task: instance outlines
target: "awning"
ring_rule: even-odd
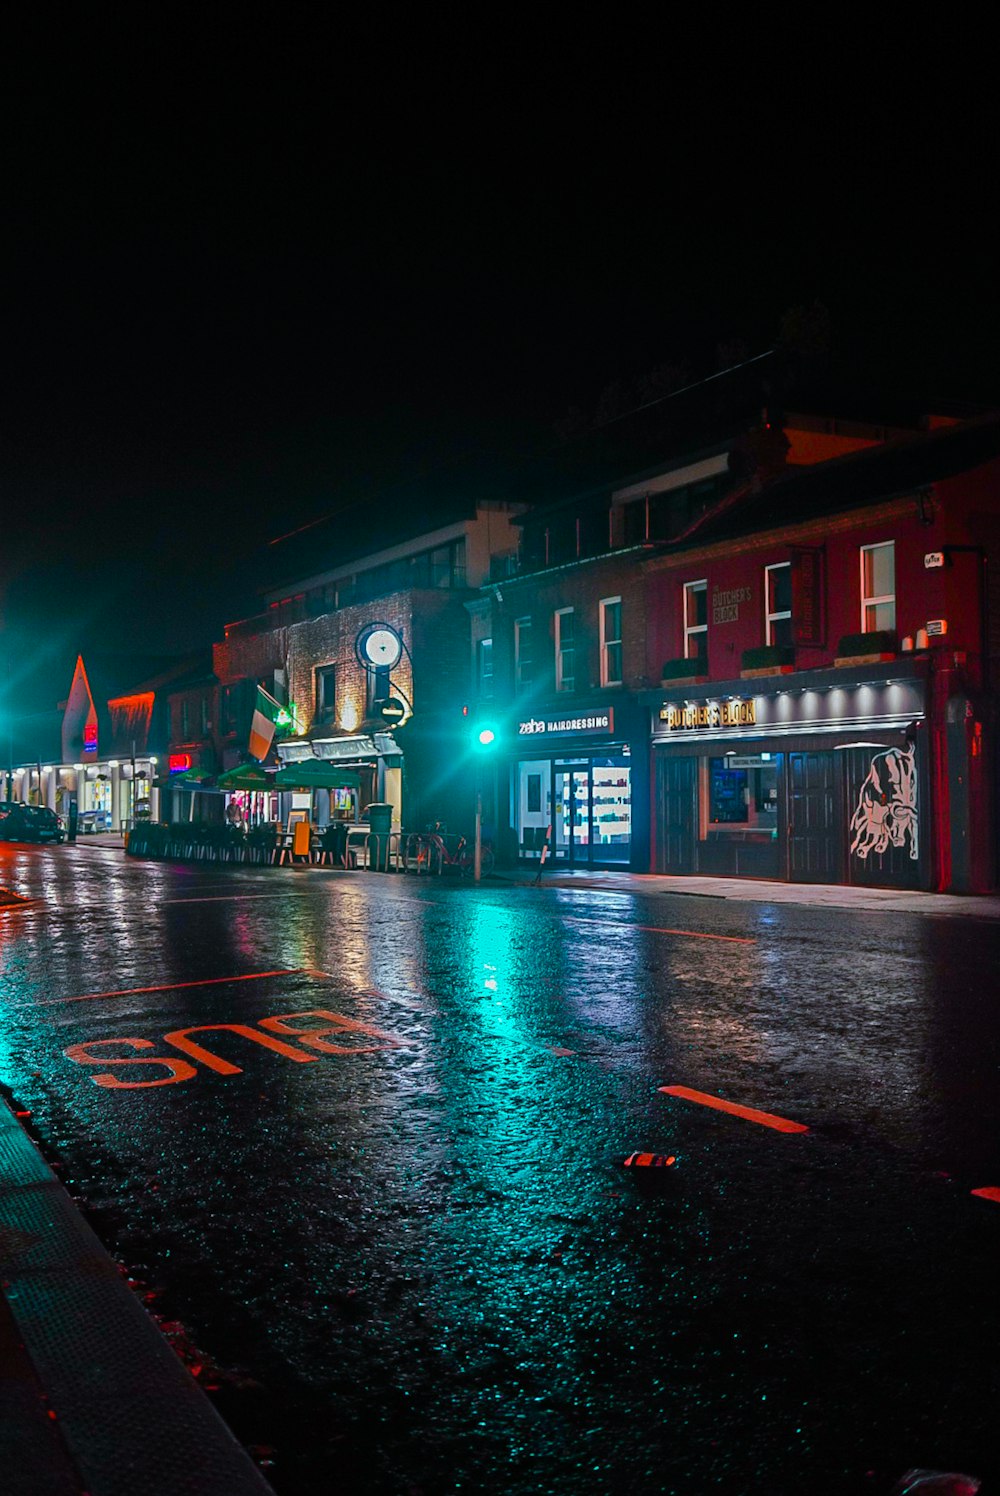
[[[273,787],[274,775],[267,772],[258,764],[242,764],[232,768],[219,775],[216,782],[218,788],[227,791],[245,790],[262,791]]]
[[[189,769],[154,780],[154,786],[161,789],[168,788],[195,790],[207,788],[203,782],[209,780],[212,776],[208,770],[194,767]]]
[[[313,758],[289,764],[278,770],[273,779],[274,789],[309,791],[316,788],[334,789],[341,788],[360,789],[360,771],[341,767],[329,762]]]

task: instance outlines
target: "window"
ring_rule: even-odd
[[[211,724],[209,716],[209,697],[203,696],[200,700],[200,730],[203,737],[208,735],[211,729]]]
[[[376,702],[382,701],[390,697],[390,669],[386,665],[366,669],[366,717],[372,717]]]
[[[894,541],[861,548],[861,610],[862,632],[871,632],[894,629],[896,620],[895,606]]]
[[[186,699],[181,702],[181,738],[184,742],[188,740],[190,731],[190,714],[189,701]]]
[[[790,563],[780,563],[765,567],[766,628],[765,644],[780,646],[792,646],[794,642],[792,626],[792,588]]]
[[[555,612],[555,687],[558,692],[572,692],[575,688],[575,617],[573,609],[562,609]]]
[[[707,579],[684,584],[684,659],[698,659],[701,674],[707,674]]]
[[[522,617],[515,620],[514,626],[515,636],[515,680],[517,689],[523,689],[533,682],[533,660],[531,622],[531,617]]]
[[[236,731],[236,717],[238,690],[237,685],[228,685],[223,688],[222,711],[223,734],[228,735]]]
[[[620,597],[602,599],[599,604],[601,680],[601,686],[622,685],[622,601]]]
[[[479,694],[483,697],[493,697],[493,643],[492,638],[485,638],[478,641],[477,648],[477,678]]]
[[[314,673],[315,685],[315,720],[319,723],[330,723],[334,721],[336,712],[336,666],[331,664],[316,668]]]

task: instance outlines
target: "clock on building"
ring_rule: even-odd
[[[398,662],[402,652],[402,640],[398,632],[386,623],[378,622],[369,625],[358,634],[356,642],[356,650],[359,661],[368,669],[392,669]]]

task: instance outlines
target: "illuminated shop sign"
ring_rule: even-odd
[[[176,753],[169,755],[168,765],[170,773],[185,771],[191,767],[191,755],[187,753]]]
[[[686,705],[663,704],[658,715],[668,731],[707,729],[756,725],[756,702],[752,699],[736,701],[711,701]]]
[[[606,710],[573,717],[528,719],[519,721],[517,725],[518,736],[551,735],[562,736],[611,733],[614,729],[614,716],[613,707]]]
[[[98,741],[98,731],[97,722],[85,724],[83,732],[83,745],[85,750],[96,750]]]

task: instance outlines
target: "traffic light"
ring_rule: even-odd
[[[475,749],[482,752],[488,752],[495,749],[499,742],[499,730],[494,723],[481,720],[475,724],[472,734],[472,744]]]

